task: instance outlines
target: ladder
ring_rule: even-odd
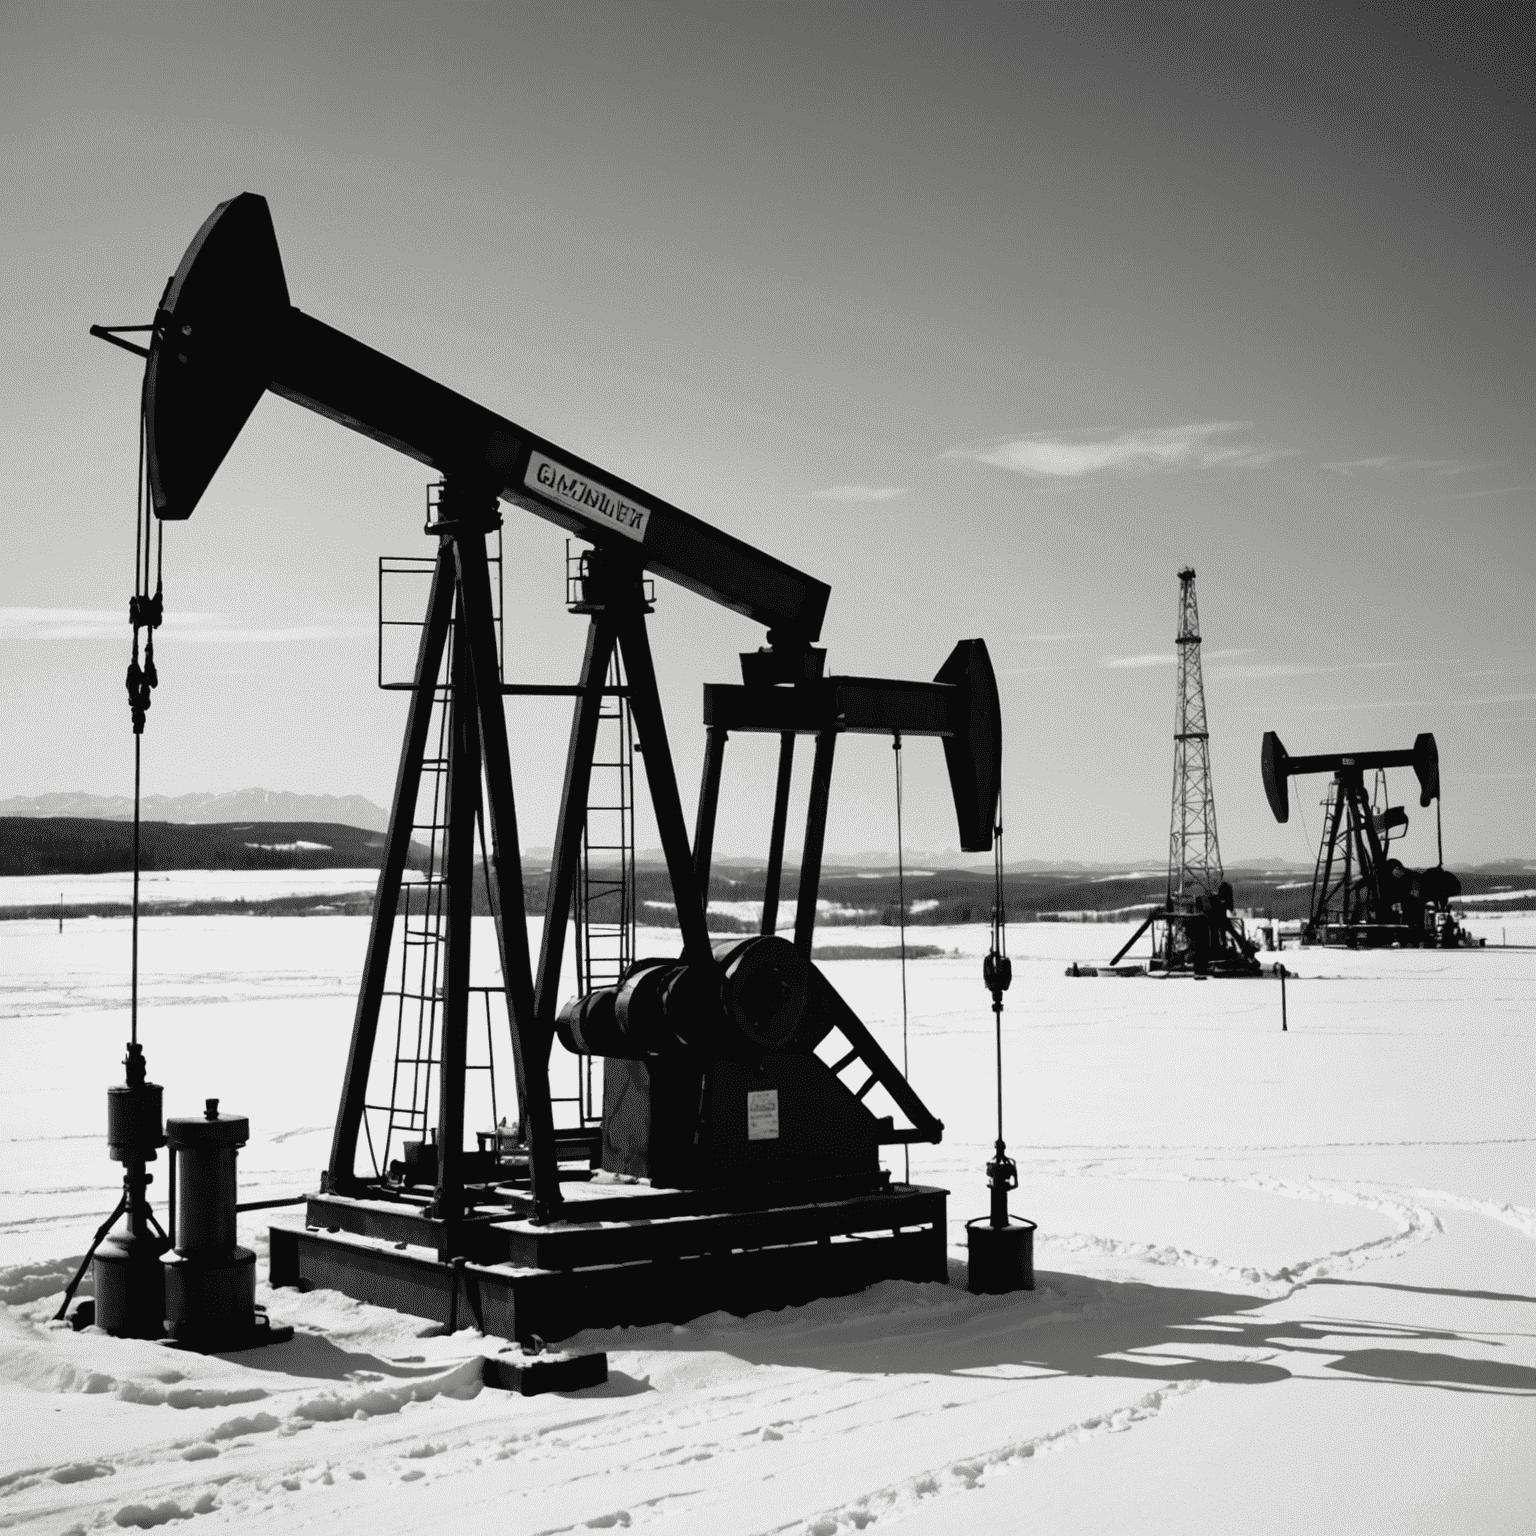
[[[1344,839],[1342,876],[1334,880],[1334,864],[1338,848],[1341,823],[1346,814],[1345,799],[1339,780],[1330,781],[1327,794],[1323,802],[1324,824],[1314,876],[1311,920],[1309,924],[1320,940],[1325,941],[1328,928],[1335,923],[1349,922],[1350,848],[1348,838]]]
[[[617,984],[634,959],[636,917],[633,729],[620,658],[616,649],[609,664],[593,756],[580,858],[580,872],[573,897],[576,987],[579,993]],[[576,1093],[553,1098],[554,1104],[574,1104],[579,1126],[590,1126],[601,1119],[601,1092],[594,1059],[578,1055]],[[578,595],[584,554],[571,554],[567,547],[568,600]]]
[[[450,630],[439,674],[432,684],[431,755],[424,757],[412,828],[421,864],[405,873],[391,949],[399,960],[394,981],[383,992],[383,1008],[394,1010],[395,1037],[385,1096],[364,1101],[363,1131],[376,1178],[399,1177],[409,1166],[412,1142],[424,1150],[436,1139],[434,1085],[442,1062],[440,1041],[447,883],[446,857],[448,777],[453,637]],[[425,621],[419,617],[388,617],[393,610],[386,595],[391,579],[430,576],[435,563],[432,558],[384,556],[379,561],[378,687],[386,691],[414,689],[415,681],[386,680],[386,630],[421,630]],[[494,1043],[498,1029],[509,1031],[504,989],[499,985],[471,985],[471,997],[480,1001],[470,1022],[473,1041],[479,1016],[484,1020],[484,1060],[467,1060],[466,1071],[484,1073],[491,1125],[499,1129]],[[488,558],[494,572],[498,658],[503,654],[501,554],[499,530]],[[476,820],[479,863],[483,872],[486,847],[483,810]],[[429,487],[429,518],[435,516],[441,485]],[[477,883],[477,892],[487,889],[482,877]],[[370,1085],[384,1074],[370,1073]]]

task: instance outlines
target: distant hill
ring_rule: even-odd
[[[1082,865],[1028,870],[1010,869],[1005,878],[1005,901],[1011,921],[1051,921],[1137,917],[1163,900],[1167,886],[1165,872],[1110,867],[1106,873],[1088,874]],[[909,866],[904,879],[908,926],[942,925],[988,921],[994,881],[990,871],[942,869],[919,875]],[[894,869],[852,871],[828,866],[822,873],[817,896],[834,907],[821,921],[892,925],[898,921],[898,880]],[[1286,920],[1304,917],[1310,905],[1312,871],[1278,861],[1264,868],[1232,867],[1227,870],[1238,910]],[[713,869],[710,882],[711,928],[752,930],[757,925],[742,904],[761,901],[764,879],[762,868],[733,862]],[[1508,892],[1502,903],[1512,909],[1529,909],[1534,903],[1523,891],[1536,886],[1529,861],[1506,861],[1489,866],[1451,866],[1462,882],[1464,895],[1484,902]],[[643,921],[669,927],[673,921],[670,886],[663,867],[643,862],[637,868],[637,897]],[[780,921],[792,921],[799,871],[787,867],[781,888]],[[529,880],[530,911],[541,911],[542,882]]]
[[[244,822],[323,823],[380,832],[388,828],[388,812],[362,796],[307,795],[256,788],[217,793],[199,792],[177,796],[151,795],[144,797],[141,814],[145,820],[191,824],[210,824]],[[59,792],[0,800],[0,818],[95,818],[115,821],[132,819],[133,809],[131,797],[94,795],[81,792]]]
[[[378,868],[386,841],[380,832],[334,822],[245,820],[210,825],[146,821],[141,828],[144,870],[305,870]],[[1166,876],[1158,870],[1114,868],[1094,875],[1078,864],[1048,869],[1008,870],[1004,898],[1014,921],[1054,921],[1137,917],[1163,898]],[[131,869],[132,824],[110,818],[0,816],[0,876],[91,875]],[[908,868],[905,877],[908,924],[922,926],[987,921],[994,890],[990,871]],[[894,924],[898,919],[898,878],[893,868],[851,870],[830,865],[823,872],[817,896],[832,907],[820,920],[858,924]],[[1304,916],[1310,897],[1311,875],[1278,862],[1266,868],[1230,868],[1237,908],[1285,920]],[[764,878],[762,865],[722,859],[711,873],[709,927],[718,932],[751,932],[757,929]],[[1456,868],[1466,896],[1482,910],[1530,910],[1536,881],[1536,861],[1508,860],[1488,865]],[[277,898],[208,898],[196,911],[367,912],[372,898],[352,893],[340,909],[334,892]],[[643,856],[637,861],[635,894],[642,922],[668,928],[677,921],[666,866]],[[543,913],[548,879],[547,859],[529,849],[524,862],[524,900],[530,915]],[[780,921],[792,922],[799,870],[788,866],[782,876]],[[83,908],[106,916],[125,910],[119,897],[106,897]],[[50,906],[0,910],[3,918],[52,913]],[[475,909],[489,912],[483,880],[476,877]],[[422,868],[427,850],[413,846],[411,864]],[[163,910],[193,910],[178,900]]]
[[[141,824],[141,867],[147,870],[226,870],[378,868],[382,861],[385,838],[377,831],[331,822],[253,820],[205,825],[147,821]],[[72,817],[0,816],[0,877],[121,872],[132,868],[132,822]]]

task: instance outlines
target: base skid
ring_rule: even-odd
[[[292,1325],[273,1325],[263,1313],[258,1313],[248,1327],[217,1330],[179,1332],[164,1337],[159,1341],[166,1347],[200,1354],[228,1354],[289,1342],[296,1332]]]
[[[607,1383],[608,1365],[606,1351],[579,1354],[526,1357],[514,1360],[503,1356],[489,1356],[484,1360],[483,1379],[484,1386],[528,1396],[552,1392],[575,1391]]]
[[[470,1242],[483,1256],[451,1255],[452,1236],[402,1230],[398,1215],[378,1201],[329,1196],[312,1200],[307,1224],[293,1220],[271,1227],[271,1284],[327,1289],[457,1328],[468,1326],[521,1342],[560,1339],[589,1328],[683,1321],[720,1309],[740,1315],[858,1291],[887,1278],[944,1283],[947,1279],[946,1190],[918,1186],[892,1185],[861,1196],[747,1209],[669,1215],[666,1192],[636,1192],[619,1219],[605,1200],[602,1219],[534,1225],[524,1220],[497,1221]],[[487,1261],[486,1247],[499,1247],[509,1257]]]

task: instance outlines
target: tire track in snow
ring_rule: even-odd
[[[1450,1191],[1420,1187],[1384,1186],[1379,1187],[1434,1204],[1481,1216],[1511,1227],[1529,1240],[1536,1241],[1536,1208],[1526,1207],[1507,1202],[1460,1195]]]
[[[85,1515],[76,1529],[100,1525],[104,1512],[119,1526],[149,1527],[220,1509],[237,1521],[251,1504],[335,1483],[336,1463],[298,1445],[292,1455],[268,1450],[251,1465],[223,1471],[223,1453],[250,1449],[253,1441],[287,1441],[319,1424],[397,1415],[406,1405],[479,1395],[483,1363],[477,1355],[427,1376],[396,1380],[350,1380],[325,1389],[296,1388],[276,1397],[264,1389],[162,1385],[136,1380],[120,1381],[102,1373],[24,1382],[39,1390],[111,1393],[124,1402],[181,1409],[219,1409],[266,1399],[284,1415],[259,1410],[200,1425],[192,1439],[174,1438],[82,1463],[26,1468],[0,1481],[0,1499],[33,1493],[25,1508],[7,1508],[0,1525]],[[101,1504],[58,1499],[56,1487],[109,1476],[121,1479],[126,1503],[113,1514]],[[388,1437],[401,1446],[394,1461],[433,1458],[446,1447],[421,1440],[421,1426],[411,1423]],[[219,1459],[221,1467],[202,1469],[202,1462]],[[195,1473],[183,1464],[198,1463]],[[399,1480],[414,1480],[408,1471]]]
[[[763,1530],[759,1536],[775,1536],[783,1531],[800,1530],[807,1536],[838,1536],[841,1532],[864,1529],[882,1520],[903,1517],[931,1499],[967,1492],[981,1485],[990,1476],[1030,1461],[1036,1456],[1064,1449],[1108,1434],[1122,1432],[1158,1416],[1164,1408],[1204,1384],[1182,1380],[1163,1386],[1124,1406],[1033,1437],[996,1446],[976,1456],[964,1458],[887,1485],[806,1520],[799,1519]]]
[[[1262,1288],[1273,1299],[1281,1299],[1314,1280],[1396,1255],[1444,1233],[1442,1223],[1429,1207],[1400,1197],[1431,1194],[1357,1182],[1335,1184],[1316,1180],[1296,1181],[1258,1175],[1236,1176],[1192,1175],[1155,1171],[1101,1175],[1113,1179],[1214,1185],[1229,1188],[1249,1189],[1293,1200],[1348,1205],[1374,1210],[1396,1223],[1397,1231],[1275,1269],[1236,1264],[1172,1246],[1107,1238],[1093,1234],[1053,1234],[1040,1240],[1042,1249],[1063,1248],[1069,1252],[1095,1252],[1148,1264],[1195,1270],[1232,1284]]]

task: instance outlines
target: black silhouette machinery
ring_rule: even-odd
[[[1409,749],[1291,756],[1273,730],[1262,737],[1261,768],[1266,796],[1278,823],[1289,820],[1289,779],[1321,772],[1334,775],[1324,804],[1324,819],[1308,914],[1302,933],[1303,943],[1357,947],[1452,947],[1470,942],[1450,908],[1450,900],[1461,892],[1460,879],[1444,868],[1439,835],[1440,774],[1438,748],[1432,733],[1420,733]],[[1391,843],[1407,831],[1409,820],[1406,808],[1388,803],[1386,770],[1411,766],[1420,786],[1420,807],[1437,806],[1437,865],[1413,871],[1391,855]],[[1366,792],[1365,774],[1375,773],[1373,792]]]
[[[932,682],[826,675],[818,639],[828,587],[329,327],[291,305],[266,200],[247,192],[219,206],[198,233],[163,296],[147,346],[143,397],[150,491],[160,519],[187,519],[264,391],[272,391],[436,469],[444,479],[427,532],[439,541],[329,1166],[303,1220],[272,1228],[273,1283],[333,1286],[359,1298],[520,1338],[838,1293],[887,1277],[945,1279],[945,1191],[892,1182],[878,1159],[882,1146],[940,1139],[943,1128],[811,958],[835,744],[845,732],[941,738],[965,849],[990,850],[998,803],[1001,727],[997,690],[984,642],[961,641]],[[682,953],[633,962],[617,981],[561,1003],[561,966],[577,882],[596,735],[617,652],[675,902]],[[439,1029],[425,1047],[437,1097],[434,1122],[400,1165],[358,1166],[389,969],[435,701],[444,722]],[[588,620],[585,656],[574,686],[504,682],[494,628],[486,545],[505,500],[584,540],[573,607]],[[704,769],[692,840],[685,823],[647,635],[647,573],[665,578],[767,627],[767,646],[741,656],[742,683],[706,688]],[[705,923],[712,847],[726,742],[736,732],[769,732],[781,741],[762,932],[717,944]],[[530,956],[504,697],[514,693],[568,694],[574,706],[537,966]],[[477,863],[489,890],[518,1098],[518,1125],[465,1147],[470,935]],[[598,1134],[555,1128],[549,1062],[555,1040],[604,1062],[603,1110]],[[795,740],[815,740],[792,941],[774,931]]]
[[[1110,963],[1112,970],[1149,928],[1152,934],[1152,956],[1147,969],[1159,973],[1228,976],[1258,975],[1256,948],[1233,913],[1233,892],[1224,875],[1219,847],[1200,654],[1201,638],[1193,567],[1180,569],[1175,745],[1167,888],[1164,904],[1150,913]]]

